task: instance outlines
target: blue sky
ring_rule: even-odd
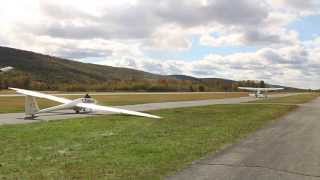
[[[137,69],[159,74],[182,74],[200,77],[217,77],[238,80],[263,80],[269,83],[306,88],[320,88],[320,4],[318,0],[201,0],[162,0],[158,1],[142,0],[124,0],[112,1],[90,0],[67,1],[45,0],[41,1],[35,0],[22,1],[16,0],[3,0],[0,7],[0,21],[2,25],[0,33],[0,45],[23,49],[85,62]]]
[[[318,15],[312,15],[314,16],[309,16],[303,17],[289,24],[287,28],[292,29],[298,32],[299,34],[299,38],[303,41],[307,40],[311,40],[315,38],[320,35],[320,16]]]
[[[183,51],[173,51],[169,52],[163,51],[156,51],[146,52],[147,56],[151,58],[158,59],[166,60],[167,59],[177,59],[181,60],[190,61],[198,60],[203,58],[207,55],[210,54],[214,54],[225,55],[232,54],[240,52],[254,52],[259,48],[252,46],[232,46],[216,47],[212,47],[207,45],[203,45],[198,41],[200,41],[200,37],[199,36],[195,36],[190,38],[190,40],[192,45],[189,50]]]

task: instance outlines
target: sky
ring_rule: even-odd
[[[0,0],[0,46],[4,46],[32,51],[89,63],[132,68],[159,74],[183,74],[198,77],[213,77],[237,80],[263,80],[269,83],[304,88],[320,89],[320,0],[121,0],[113,1],[91,0]]]

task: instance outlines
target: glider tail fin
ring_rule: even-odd
[[[32,96],[26,96],[25,99],[25,114],[28,116],[34,116],[38,111],[39,113],[39,107],[37,103],[36,98]]]

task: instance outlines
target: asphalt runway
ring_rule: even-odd
[[[298,108],[298,109],[277,121],[251,135],[242,141],[227,148],[216,154],[195,162],[189,167],[183,170],[177,174],[166,179],[173,180],[263,180],[320,180],[320,98],[317,99]]]
[[[129,110],[140,111],[147,111],[164,109],[168,109],[185,107],[202,106],[220,104],[235,104],[254,101],[258,99],[251,97],[241,97],[239,98],[216,99],[206,100],[189,101],[167,102],[157,103],[139,104],[135,105],[115,106],[116,107],[125,109]],[[41,114],[37,118],[33,119],[25,119],[25,113],[16,113],[0,114],[0,125],[7,124],[18,124],[31,123],[43,121],[59,120],[66,119],[75,118],[79,118],[93,116],[104,114],[113,114],[115,113],[101,112],[90,113],[80,114],[75,114],[74,111],[67,110],[65,111],[60,111],[51,113]],[[276,94],[268,96],[269,98],[289,96],[295,94]]]

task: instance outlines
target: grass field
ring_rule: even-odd
[[[11,90],[0,90],[0,94],[14,94],[15,92]]]
[[[264,99],[250,102],[247,103],[277,103],[294,104],[302,104],[314,99],[317,97],[319,97],[320,95],[319,93],[307,93],[303,94],[300,94],[291,96],[268,99]]]
[[[193,93],[171,94],[131,94],[115,95],[95,96],[92,97],[98,100],[99,104],[104,105],[125,105],[133,104],[152,103],[157,102],[180,101],[197,100],[212,99],[216,99],[229,98],[247,96],[247,93],[243,93]],[[0,113],[23,112],[24,108],[24,97],[0,97]],[[51,107],[49,106],[57,105],[57,103],[50,101],[39,99],[38,103],[41,108]],[[81,97],[79,96],[66,96],[67,98],[74,99]]]
[[[0,179],[140,179],[161,179],[187,166],[193,161],[218,150],[229,144],[233,143],[275,119],[293,110],[296,106],[288,105],[264,105],[242,104],[240,105],[221,105],[154,111],[152,113],[163,117],[163,119],[155,120],[137,117],[116,115],[94,117],[51,122],[47,123],[38,123],[22,125],[12,125],[0,126]]]

